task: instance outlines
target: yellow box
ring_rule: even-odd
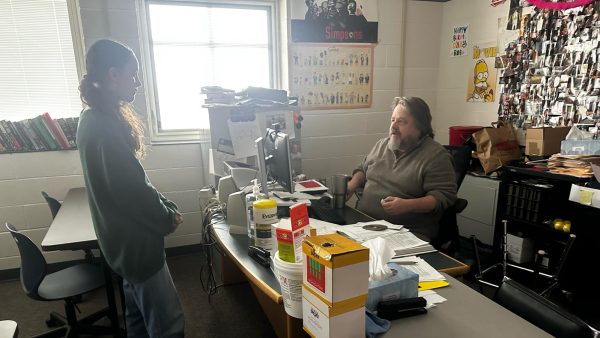
[[[306,237],[302,247],[303,251],[303,284],[325,303],[330,306],[335,303],[352,299],[368,294],[369,265],[369,249],[354,241],[338,234],[323,235]]]
[[[353,299],[336,303],[331,306],[323,302],[307,285],[303,285],[302,295],[303,294],[302,304],[303,310],[303,328],[312,338],[363,338],[365,335],[365,305],[366,294]]]

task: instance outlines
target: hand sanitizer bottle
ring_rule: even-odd
[[[262,195],[260,193],[260,189],[257,183],[257,181],[255,178],[252,193],[246,194],[246,204],[247,222],[248,236],[251,240],[255,238],[255,226],[253,208],[253,203],[257,200],[262,199]]]

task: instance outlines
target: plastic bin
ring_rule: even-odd
[[[485,128],[481,126],[450,126],[449,129],[449,145],[461,145],[465,143],[473,133],[479,130]]]

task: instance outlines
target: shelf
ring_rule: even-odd
[[[524,167],[508,166],[504,166],[505,170],[514,173],[521,174],[534,177],[538,177],[543,178],[560,181],[571,183],[582,183],[590,181],[590,178],[582,178],[574,176],[554,173],[544,170],[535,169]]]
[[[46,150],[36,150],[18,151],[14,151],[0,152],[0,155],[11,154],[20,154],[31,153],[48,152],[67,151],[73,150],[77,150],[77,147],[73,147],[73,148],[66,149]]]

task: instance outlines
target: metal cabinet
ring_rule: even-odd
[[[459,234],[464,237],[469,237],[474,234],[482,243],[492,245],[494,237],[494,225],[495,223],[500,181],[491,178],[467,175],[462,183],[458,193],[458,197],[468,200],[468,205],[464,211],[456,216],[459,229]]]

